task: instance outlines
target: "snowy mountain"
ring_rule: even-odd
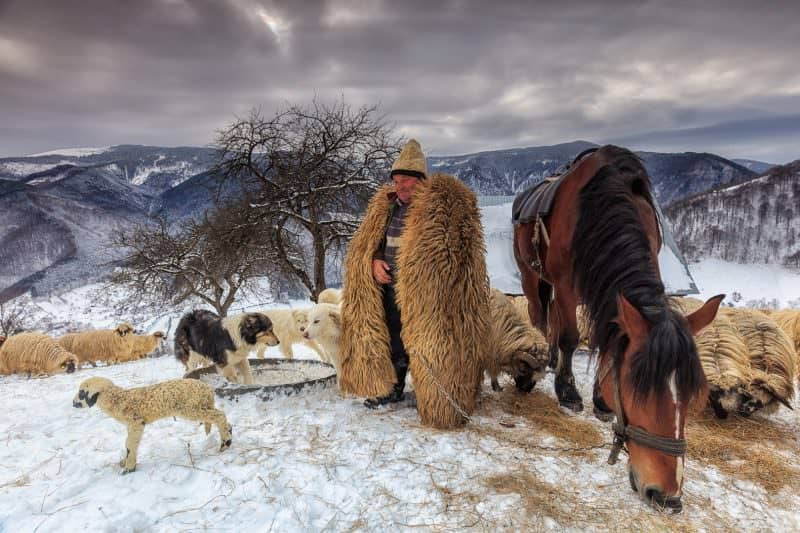
[[[456,176],[482,195],[513,195],[555,173],[583,150],[598,146],[585,140],[560,145],[484,152],[459,156],[429,157],[428,162],[429,170],[449,173]],[[675,153],[638,152],[652,180],[657,200],[663,206],[680,199],[722,186],[740,183],[756,177],[757,173],[731,161],[712,154],[687,152]]]
[[[198,216],[211,207],[218,187],[218,178],[210,172],[217,152],[209,148],[120,145],[106,148],[63,149],[27,156],[0,159],[0,246],[4,252],[0,266],[0,300],[30,290],[39,295],[103,278],[116,256],[105,245],[114,229],[146,220],[149,216],[160,215],[173,223]],[[429,170],[453,173],[482,195],[512,195],[554,173],[582,151],[595,145],[583,140],[558,145],[483,152],[459,156],[429,157]],[[640,153],[653,179],[658,199],[663,204],[721,186],[743,182],[756,176],[752,171],[711,154],[674,154]],[[236,196],[241,190],[230,182],[222,191],[226,197]]]
[[[82,285],[101,278],[108,273],[117,254],[106,246],[114,230],[146,221],[150,215],[161,215],[173,222],[198,216],[211,206],[216,189],[215,179],[207,172],[213,161],[214,151],[206,148],[168,148],[133,146],[119,146],[106,149],[84,149],[50,152],[29,157],[0,159],[0,248],[3,252],[0,264],[0,301],[28,291],[40,295]]]
[[[732,159],[732,161],[742,166],[759,174],[763,174],[770,169],[778,165],[772,163],[768,163],[760,161],[747,159],[737,159]]]
[[[800,269],[800,186],[800,160],[788,164],[772,168],[762,176],[742,184],[699,195],[676,203],[668,207],[664,212],[670,221],[679,246],[690,261],[705,258],[715,258],[738,263],[757,263],[776,264]]]
[[[27,181],[38,179],[33,175],[60,167],[62,172],[73,168],[96,168],[114,174],[122,180],[137,186],[144,186],[158,192],[162,192],[181,183],[192,176],[206,171],[213,165],[217,152],[212,148],[192,147],[159,147],[132,145],[121,145],[105,148],[87,148],[56,150],[22,157],[0,158],[0,178]],[[48,174],[48,179],[58,179],[57,174]]]

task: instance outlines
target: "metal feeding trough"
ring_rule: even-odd
[[[246,385],[230,382],[218,373],[215,366],[200,368],[187,373],[184,377],[198,379],[214,387],[217,395],[221,397],[237,400],[241,395],[254,394],[265,401],[271,399],[277,395],[288,395],[295,394],[309,387],[318,387],[323,388],[336,385],[336,371],[333,365],[313,360],[291,360],[279,358],[268,358],[266,359],[249,359],[254,381],[254,385]]]

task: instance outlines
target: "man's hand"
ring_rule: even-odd
[[[373,276],[376,281],[381,284],[388,284],[392,282],[392,278],[389,273],[390,267],[386,261],[378,259],[374,259],[372,265]]]

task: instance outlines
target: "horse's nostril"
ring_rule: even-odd
[[[645,492],[645,498],[648,500],[660,505],[664,499],[663,493],[657,489],[653,488],[648,488]]]
[[[680,496],[665,496],[663,492],[658,488],[654,487],[648,487],[645,492],[645,499],[656,507],[669,512],[677,513],[682,511],[682,504]]]

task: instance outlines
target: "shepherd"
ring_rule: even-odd
[[[392,182],[379,189],[369,203],[364,219],[349,245],[345,262],[342,325],[340,391],[369,398],[364,404],[374,407],[402,400],[407,370],[411,372],[417,399],[417,406],[423,423],[440,428],[450,428],[463,424],[474,408],[482,380],[482,369],[490,332],[488,283],[483,232],[475,194],[456,178],[443,174],[428,175],[425,157],[418,142],[412,138],[403,148],[391,171]]]

